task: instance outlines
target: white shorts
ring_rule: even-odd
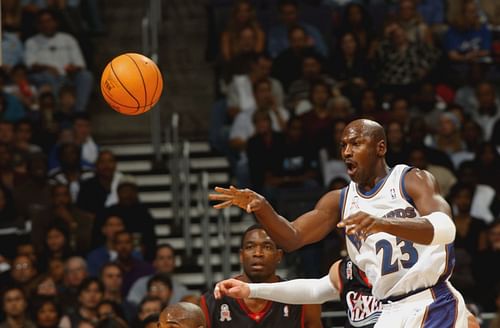
[[[458,293],[448,281],[438,283],[435,286],[395,302],[390,302],[383,304],[382,313],[378,321],[375,326],[377,328],[408,328],[412,327],[433,328],[468,328],[467,316],[468,315],[463,298],[459,292]]]

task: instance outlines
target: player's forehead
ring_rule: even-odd
[[[274,242],[264,229],[255,229],[250,231],[246,234],[244,239],[244,243],[271,243],[275,244]]]
[[[360,138],[367,136],[366,129],[361,125],[353,125],[349,124],[351,125],[346,126],[343,131],[342,134],[342,141],[348,141]]]

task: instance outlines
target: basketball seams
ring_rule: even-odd
[[[139,73],[143,85],[144,93],[144,102],[146,103],[148,102],[147,93],[147,89],[143,74],[141,69],[135,60],[134,57],[128,54],[125,55],[133,62]]]
[[[129,91],[116,73],[113,67],[113,59],[110,63],[110,67],[113,73],[117,80],[125,91],[136,101],[137,105],[136,109],[137,109],[138,112],[140,107],[140,103],[136,97]],[[133,108],[135,108],[134,106]]]
[[[135,116],[144,113],[148,108],[149,110],[150,106],[140,107],[139,108],[139,112],[138,110],[137,110],[133,112],[128,112],[121,111],[121,108],[131,108],[136,109],[138,108],[134,107],[123,105],[117,102],[107,95],[103,95],[107,103],[116,111],[122,114]],[[140,111],[142,109],[144,111]]]
[[[137,107],[123,104],[115,100],[115,99],[111,94],[106,91],[103,90],[102,92],[105,97],[117,105],[121,107],[128,108],[133,109],[131,108],[137,109]],[[143,106],[139,106],[139,108],[146,108],[151,106],[153,104],[147,104]]]

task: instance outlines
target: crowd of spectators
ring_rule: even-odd
[[[174,249],[168,245],[157,246],[153,219],[147,207],[138,198],[138,187],[133,178],[118,171],[113,153],[98,146],[92,135],[88,104],[93,87],[92,61],[92,37],[106,32],[97,12],[98,4],[95,0],[46,1],[42,0],[2,0],[2,65],[0,69],[0,327],[139,327],[167,305],[192,296],[193,292],[172,278],[176,263]]]
[[[442,195],[451,203],[457,228],[455,248],[457,257],[453,282],[471,302],[476,302],[483,310],[494,311],[496,298],[500,285],[500,274],[496,264],[500,259],[499,217],[500,211],[500,54],[500,27],[497,14],[500,6],[496,1],[455,0],[343,1],[259,1],[239,0],[233,2],[226,25],[212,30],[221,48],[212,51],[216,69],[218,99],[212,107],[210,141],[213,148],[226,156],[230,161],[235,183],[240,187],[249,187],[263,194],[278,207],[292,207],[299,192],[307,199],[314,189],[326,190],[344,186],[349,179],[338,149],[342,131],[350,120],[357,118],[373,118],[386,128],[389,166],[405,163],[434,173]],[[220,17],[224,7],[220,1],[214,1],[214,17]],[[292,194],[288,203],[282,200]]]

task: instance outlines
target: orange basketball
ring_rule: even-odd
[[[105,100],[113,109],[122,114],[129,115],[139,115],[151,109],[158,101],[161,95],[163,87],[163,83],[162,76],[156,64],[149,58],[140,54],[134,53],[127,53],[116,57],[109,62],[102,73],[101,82],[101,91]]]

